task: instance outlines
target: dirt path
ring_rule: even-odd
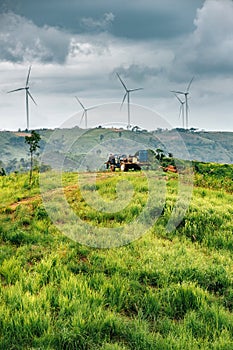
[[[32,197],[24,198],[16,202],[10,204],[7,206],[13,210],[14,210],[20,205],[22,204],[25,205],[31,204],[33,201],[38,200],[42,200],[42,195],[40,194],[38,194]],[[62,191],[66,194],[69,192],[71,192],[78,189],[78,184],[74,185],[71,185],[65,186],[61,188],[56,188],[47,192],[46,191],[46,195],[50,195],[54,193],[54,194],[60,192],[58,191]],[[115,174],[108,172],[106,173],[97,173],[96,176],[96,180],[98,183],[98,181],[106,179],[115,175]],[[90,173],[91,176],[89,181],[92,182],[93,173]],[[84,180],[88,180],[88,176],[87,178]]]
[[[25,205],[30,204],[34,201],[37,200],[41,200],[42,202],[42,196],[41,194],[37,194],[37,195],[30,197],[22,199],[9,205],[9,207],[13,210],[15,210],[18,206],[22,204]],[[49,195],[54,194],[60,192],[58,191],[70,192],[73,190],[77,189],[79,187],[76,185],[70,185],[62,188],[58,188],[51,190],[47,192],[46,191],[46,195]]]
[[[10,204],[9,207],[13,210],[15,210],[19,205],[23,204],[27,205],[25,204],[29,204],[35,200],[37,200],[41,199],[41,195],[37,195],[35,196],[26,198],[14,203]]]

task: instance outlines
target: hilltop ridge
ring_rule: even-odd
[[[74,161],[76,162],[82,152],[87,148],[95,147],[102,144],[107,140],[113,142],[121,137],[122,146],[127,138],[142,144],[146,144],[152,148],[159,148],[163,149],[165,147],[176,157],[181,159],[220,163],[233,164],[233,152],[232,148],[233,140],[233,132],[213,132],[178,129],[165,130],[159,129],[154,131],[140,130],[132,131],[121,129],[110,129],[99,127],[94,129],[84,130],[77,127],[67,129],[38,129],[37,132],[41,134],[40,153],[42,153],[51,135],[53,139],[50,143],[50,148],[53,153],[53,157],[54,161],[52,165],[55,169],[60,160],[65,155],[71,170]],[[2,151],[0,158],[0,166],[5,168],[8,173],[13,171],[27,169],[28,155],[28,150],[24,140],[25,132],[2,131],[0,134],[0,146]],[[179,145],[181,139],[183,144],[182,150]],[[71,143],[73,143],[72,150],[68,149]]]

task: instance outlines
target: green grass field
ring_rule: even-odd
[[[124,350],[202,349],[229,350],[233,348],[233,225],[232,182],[233,166],[207,165],[201,163],[196,165],[193,194],[188,210],[176,230],[168,233],[165,228],[176,200],[178,185],[177,174],[166,174],[166,201],[161,215],[151,229],[139,239],[125,246],[109,249],[90,248],[73,241],[58,231],[49,218],[41,200],[38,175],[34,175],[33,187],[28,187],[28,174],[12,174],[6,177],[0,177],[0,282],[0,349],[43,349]],[[64,193],[70,205],[83,220],[95,225],[113,227],[130,222],[144,209],[148,194],[145,177],[139,173],[106,173],[97,175],[96,188],[87,183],[84,189],[86,196],[96,190],[105,201],[116,201],[116,183],[123,178],[133,184],[134,195],[126,209],[113,214],[96,212],[86,202],[77,185],[77,174],[65,173],[63,179]],[[44,173],[52,179],[53,173]]]

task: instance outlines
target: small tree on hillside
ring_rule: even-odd
[[[30,158],[30,168],[29,183],[31,184],[32,177],[33,165],[33,157],[35,154],[38,148],[40,148],[39,142],[41,138],[39,134],[35,131],[33,129],[30,136],[25,136],[25,144],[26,142],[29,146]]]
[[[160,163],[162,161],[165,156],[164,151],[163,150],[158,148],[157,150],[156,148],[156,158]]]

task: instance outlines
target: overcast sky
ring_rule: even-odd
[[[30,128],[58,127],[77,112],[77,125],[81,117],[80,106],[73,96],[77,95],[86,107],[115,102],[121,103],[124,93],[123,87],[117,77],[116,72],[120,74],[128,88],[144,88],[131,94],[131,102],[156,111],[172,127],[181,127],[183,122],[179,118],[180,103],[169,90],[185,91],[190,80],[194,76],[189,95],[189,126],[207,130],[220,130],[233,131],[233,0],[143,0],[84,0],[39,0],[2,0],[0,6],[0,112],[1,118],[0,129],[17,130],[26,128],[25,101],[25,94],[23,90],[7,95],[7,91],[25,86],[29,66],[32,65],[29,85],[31,94],[39,106],[35,106],[30,100]],[[131,124],[140,124],[142,128],[153,129],[162,126],[150,115],[145,121],[141,111],[139,119],[133,107],[131,111]],[[106,123],[97,108],[88,113],[88,126],[94,126]],[[111,109],[108,105],[109,115],[109,123],[117,122],[117,116],[111,117]],[[127,110],[123,108],[119,114],[127,122]]]

